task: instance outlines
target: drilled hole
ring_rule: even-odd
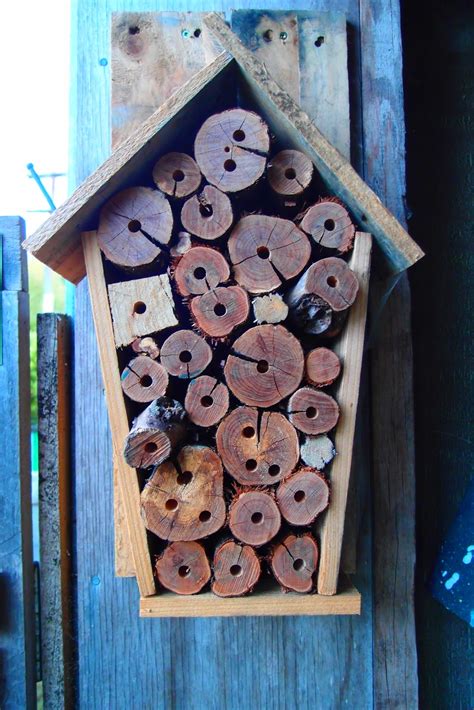
[[[173,172],[172,176],[175,182],[181,182],[184,180],[185,176],[184,172],[182,170],[178,169],[177,169]]]
[[[208,204],[200,204],[199,207],[199,211],[202,217],[207,218],[211,217],[213,214],[213,210],[212,205]]]
[[[258,524],[262,523],[264,515],[260,512],[254,512],[251,516],[251,522],[255,524]]]
[[[235,564],[231,566],[229,571],[232,576],[240,576],[242,573],[242,568],[240,565],[236,564]]]
[[[131,35],[135,35],[140,33],[140,28],[137,26],[130,26],[128,29],[129,34]]]
[[[207,395],[206,395],[202,397],[200,401],[202,406],[205,408],[208,408],[212,406],[213,404],[213,399],[211,396]]]
[[[178,575],[183,578],[189,576],[190,572],[191,572],[190,567],[186,565],[183,565],[179,567],[178,571]]]
[[[147,374],[140,378],[140,385],[145,388],[147,388],[151,386],[153,382],[153,380],[151,376]]]
[[[141,301],[139,301],[134,304],[133,308],[133,312],[136,314],[144,314],[147,308],[145,303]]]
[[[192,357],[191,351],[185,350],[179,354],[179,360],[184,363],[187,363],[191,361]]]
[[[256,470],[257,466],[257,461],[254,459],[248,459],[245,464],[246,468],[248,471],[252,471]]]
[[[324,36],[320,36],[315,40],[314,45],[317,47],[321,47],[324,42]]]
[[[269,249],[265,246],[259,246],[257,249],[257,255],[262,259],[268,259],[270,255],[270,253]]]
[[[230,152],[231,148],[228,146],[227,145],[224,149],[224,150],[226,153]]]
[[[254,428],[251,426],[245,426],[242,431],[242,435],[246,438],[252,438],[255,434],[256,433]]]
[[[338,281],[336,277],[331,275],[327,277],[327,284],[332,288],[336,287],[338,283]]]
[[[286,41],[288,37],[288,35],[286,31],[284,31],[280,32],[280,36],[279,34],[281,40]]]
[[[301,502],[305,499],[306,495],[304,491],[303,490],[299,490],[295,492],[294,497],[295,502]]]
[[[236,167],[237,167],[235,161],[231,159],[229,159],[224,162],[224,169],[229,172],[231,172],[235,171]]]
[[[203,280],[206,276],[206,270],[202,267],[197,267],[194,271],[193,273],[195,278],[199,280]]]
[[[270,28],[263,33],[263,37],[264,41],[269,42],[271,42],[273,38],[273,32]]]
[[[241,141],[245,140],[246,135],[244,131],[240,129],[237,129],[233,134],[233,139],[238,142],[243,142]]]
[[[311,406],[309,406],[306,410],[306,417],[310,419],[316,418],[317,414],[317,410],[315,407]]]
[[[144,449],[146,453],[153,453],[157,451],[157,444],[154,442],[149,442],[145,445]]]
[[[292,168],[287,168],[285,171],[285,177],[290,180],[292,180],[296,178],[296,171]]]
[[[280,472],[280,466],[276,464],[273,464],[269,466],[268,472],[270,476],[277,476]]]
[[[195,38],[196,38],[200,37],[201,33],[201,29],[200,28],[196,28],[193,33]]]
[[[141,228],[141,222],[138,220],[130,220],[128,224],[128,228],[130,232],[134,233],[138,232]]]
[[[335,228],[335,223],[333,219],[326,219],[324,223],[324,226],[325,230],[329,231],[333,231]]]
[[[165,504],[165,508],[169,511],[173,511],[177,509],[178,507],[178,501],[174,499],[168,499]]]
[[[202,522],[206,522],[210,520],[211,516],[211,512],[207,510],[205,510],[201,512],[199,516],[199,520]]]
[[[217,303],[214,307],[214,311],[215,315],[219,316],[223,316],[226,314],[227,310],[225,305],[221,303]]]
[[[259,360],[257,364],[257,371],[260,373],[265,373],[269,370],[269,365],[267,361],[265,360]]]
[[[303,559],[299,558],[298,558],[294,560],[293,564],[293,568],[295,571],[299,571],[303,569],[305,567],[305,563]]]
[[[193,475],[191,471],[184,471],[179,473],[177,477],[177,481],[178,485],[188,485],[191,481],[193,477]]]

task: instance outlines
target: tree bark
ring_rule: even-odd
[[[160,255],[170,240],[173,226],[173,218],[170,205],[166,197],[159,191],[144,187],[132,187],[122,191],[109,200],[101,210],[97,235],[99,245],[106,258],[121,267],[134,268],[150,264]]]
[[[121,374],[121,383],[124,393],[132,400],[138,402],[149,402],[162,396],[165,395],[169,380],[167,372],[163,366],[146,355],[140,355],[130,361]]]
[[[162,587],[178,594],[189,595],[198,593],[209,582],[211,575],[210,565],[203,546],[196,542],[174,542],[167,547],[156,563],[156,572],[158,580]]]
[[[337,199],[325,199],[310,207],[306,212],[300,224],[300,228],[308,234],[310,234],[317,243],[327,248],[336,250],[343,254],[352,248],[356,230],[349,214],[345,207]]]
[[[229,511],[229,527],[234,537],[245,543],[256,547],[266,544],[279,532],[281,522],[280,512],[272,494],[268,492],[255,490],[247,490],[237,494],[231,504]]]
[[[334,351],[324,347],[319,347],[310,351],[307,355],[305,361],[305,374],[307,382],[312,385],[318,387],[323,387],[331,385],[339,376],[341,369],[340,359]]]
[[[185,399],[185,407],[189,420],[196,425],[203,427],[208,427],[216,425],[226,414],[229,406],[229,393],[225,384],[221,383],[214,377],[203,375],[193,380],[189,383]]]
[[[271,556],[271,570],[284,591],[292,590],[296,592],[305,593],[311,592],[315,585],[315,574],[317,567],[319,555],[317,544],[311,534],[307,533],[301,536],[289,535],[279,544],[273,548]]]
[[[184,379],[193,379],[202,373],[210,363],[212,358],[212,352],[210,347],[205,340],[191,330],[179,330],[170,335],[163,344],[161,350],[161,361],[169,374]]]
[[[277,403],[292,393],[301,382],[304,365],[304,355],[299,341],[281,325],[262,325],[249,329],[235,341],[225,364],[224,371],[227,383],[234,395],[245,404],[252,406],[268,407]]]
[[[213,115],[204,122],[197,134],[194,146],[196,161],[207,180],[224,192],[239,192],[249,187],[261,177],[265,169],[270,143],[268,128],[259,115],[237,108]]]
[[[194,297],[190,303],[190,308],[193,319],[198,329],[204,334],[214,338],[223,338],[227,336],[238,326],[247,320],[249,313],[249,300],[246,291],[239,286],[229,286],[225,287],[218,287],[200,296]]]
[[[239,407],[231,412],[219,425],[216,437],[217,447],[227,472],[240,483],[246,485],[272,485],[289,475],[296,467],[299,457],[299,447],[298,436],[294,428],[284,416],[277,412],[262,412],[250,407]]]
[[[167,397],[160,397],[151,403],[135,420],[125,442],[123,455],[127,464],[134,468],[146,468],[153,465],[158,465],[170,456],[172,452],[183,439],[185,435],[185,427],[184,423],[185,411],[180,403]]]
[[[229,265],[223,255],[214,248],[201,246],[195,246],[185,253],[183,257],[178,261],[174,270],[174,279],[179,293],[183,296],[201,295],[215,288],[229,279],[230,273]]]
[[[232,263],[235,280],[250,292],[256,294],[264,293],[274,290],[287,280],[296,276],[304,269],[311,255],[311,245],[306,235],[289,220],[261,215],[249,215],[242,218],[233,229],[228,241],[229,256]]]
[[[329,486],[324,476],[314,469],[307,467],[299,470],[281,482],[276,493],[277,502],[282,515],[288,523],[298,526],[306,526],[312,524],[318,515],[326,509],[329,503]]]
[[[289,399],[288,408],[290,422],[298,429],[304,433],[313,435],[326,433],[335,427],[339,418],[339,407],[336,401],[329,395],[323,392],[307,387],[303,387],[296,391]]]
[[[209,240],[214,240],[224,235],[231,228],[233,221],[233,211],[230,199],[224,192],[211,185],[206,185],[202,191],[185,202],[181,212],[181,221],[185,230],[202,239]]]
[[[251,592],[258,581],[261,573],[260,561],[255,551],[252,547],[229,540],[216,548],[213,563],[214,579],[212,583],[212,592],[221,597],[230,597],[241,596]]]
[[[198,166],[192,157],[184,153],[176,152],[170,152],[161,157],[154,166],[153,171],[153,179],[157,187],[163,192],[171,197],[178,198],[183,198],[188,196],[197,191],[201,183],[202,176]]]

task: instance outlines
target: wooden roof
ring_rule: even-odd
[[[81,241],[81,232],[96,227],[100,208],[115,193],[129,184],[137,184],[145,167],[151,168],[159,153],[180,135],[187,135],[196,121],[196,106],[210,111],[217,97],[221,96],[230,72],[239,71],[239,81],[244,83],[247,98],[286,144],[303,151],[311,158],[329,191],[340,198],[348,207],[364,230],[372,233],[386,256],[392,271],[397,272],[407,268],[423,257],[423,252],[347,161],[330,143],[289,95],[279,87],[269,75],[266,69],[232,32],[219,15],[209,14],[204,20],[225,50],[210,64],[201,70],[144,122],[136,132],[116,149],[113,153],[32,236],[24,242],[24,247],[44,263],[73,283],[78,283],[86,274]]]

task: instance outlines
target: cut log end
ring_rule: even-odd
[[[247,545],[242,545],[233,541],[229,540],[217,548],[215,552],[213,565],[214,571],[214,579],[212,585],[212,592],[221,597],[228,597],[241,596],[252,591],[260,576],[261,568],[259,559],[254,549]]]
[[[144,488],[141,495],[142,510],[146,528],[162,539],[170,541],[184,540],[188,541],[204,538],[220,529],[225,524],[226,510],[223,494],[223,474],[222,465],[218,455],[207,446],[184,446],[176,458],[176,462],[167,461],[158,466]]]
[[[200,296],[196,296],[191,300],[190,307],[193,320],[201,332],[213,338],[223,338],[227,336],[238,326],[247,320],[249,313],[249,300],[246,291],[238,286],[229,286],[227,287],[218,287]]]
[[[197,246],[191,248],[178,262],[174,271],[174,278],[178,291],[182,296],[201,295],[215,288],[229,279],[230,273],[229,265],[223,255],[214,248]]]
[[[331,462],[336,454],[336,450],[333,443],[329,437],[325,434],[314,436],[306,436],[304,441],[301,446],[301,458],[304,463],[318,470],[322,470],[325,466]]]
[[[210,347],[205,340],[191,330],[179,330],[168,337],[162,345],[161,354],[161,361],[169,374],[184,379],[193,379],[202,373],[210,363],[212,358],[212,352]]]
[[[125,442],[123,456],[128,465],[134,468],[146,468],[159,464],[170,456],[172,452],[182,440],[185,434],[184,420],[185,416],[185,410],[179,402],[165,397],[160,397],[151,403],[135,420]]]
[[[197,378],[191,381],[188,387],[185,399],[185,407],[189,420],[195,424],[202,427],[208,427],[216,424],[226,415],[229,405],[229,393],[227,388],[223,383],[219,383],[216,378],[204,375]]]
[[[327,508],[329,501],[329,487],[324,477],[317,470],[310,468],[302,468],[280,483],[276,495],[279,508],[282,515],[289,524],[300,526],[306,526],[312,524],[318,515]]]
[[[241,109],[233,109],[209,117],[203,124],[198,132],[194,145],[196,161],[207,180],[224,192],[236,192],[244,190],[256,182],[263,175],[270,144],[269,134],[267,126],[257,114]]]
[[[269,407],[279,402],[293,392],[300,383],[303,375],[304,361],[303,351],[299,342],[284,326],[263,325],[251,328],[236,340],[228,357],[224,369],[227,384],[235,396],[243,403],[252,406]]]
[[[192,157],[184,153],[176,152],[170,152],[159,159],[155,165],[153,171],[153,179],[158,188],[163,192],[168,195],[175,198],[181,198],[186,197],[197,191],[200,185],[202,176],[198,166]]]
[[[121,374],[121,383],[124,393],[132,400],[138,402],[150,402],[155,399],[164,395],[168,385],[168,374],[164,367],[156,361],[145,355],[140,355],[130,361]]]
[[[209,582],[211,575],[211,569],[204,548],[198,542],[175,542],[169,545],[156,563],[156,572],[158,580],[162,587],[178,594],[188,595],[198,593]]]
[[[298,390],[290,397],[288,405],[289,418],[291,422],[296,428],[305,433],[313,435],[327,433],[336,426],[339,416],[339,408],[337,403],[332,397],[325,393],[308,387],[303,387]]]
[[[288,475],[294,470],[299,458],[299,447],[298,436],[294,428],[284,416],[277,412],[259,412],[256,408],[240,407],[231,412],[219,425],[216,437],[217,447],[227,471],[242,485],[273,485]]]
[[[276,194],[284,197],[301,195],[311,182],[314,168],[310,159],[302,152],[295,150],[283,150],[273,157],[269,165],[267,174],[269,183],[271,187]]]
[[[181,221],[185,230],[202,239],[209,240],[214,240],[224,235],[232,227],[233,217],[232,205],[228,196],[212,185],[206,185],[202,191],[185,202],[181,212]]]
[[[289,590],[301,593],[308,593],[314,590],[315,574],[317,568],[319,553],[317,543],[309,533],[300,536],[290,535],[273,548],[271,556],[271,569],[276,579],[285,591]]]
[[[319,347],[312,350],[307,354],[305,362],[305,372],[306,380],[315,387],[323,387],[331,385],[339,376],[341,369],[341,364],[338,355],[333,351],[324,347]]]
[[[288,315],[288,307],[280,294],[271,294],[257,297],[252,301],[255,321],[259,324],[277,324],[285,320]]]
[[[325,199],[319,202],[308,209],[305,214],[300,224],[301,229],[312,236],[317,243],[329,249],[335,249],[341,253],[345,253],[352,248],[356,230],[348,212],[344,206],[338,201]]]
[[[229,511],[229,527],[234,537],[247,544],[258,547],[267,543],[278,533],[281,523],[281,518],[279,510],[273,497],[270,493],[262,491],[246,491],[239,494],[234,498]]]

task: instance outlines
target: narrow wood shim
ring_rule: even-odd
[[[97,235],[95,231],[82,234],[83,251],[89,279],[89,286],[92,308],[111,429],[117,475],[129,537],[135,572],[141,596],[146,597],[155,594],[155,587],[145,528],[140,513],[140,493],[136,472],[125,463],[121,451],[129,429],[123,394],[116,351],[111,345],[114,341],[113,326],[109,308],[101,254],[97,240]]]
[[[222,45],[238,63],[246,79],[253,89],[254,97],[274,120],[286,124],[289,140],[293,141],[295,147],[309,155],[329,188],[343,200],[355,215],[358,221],[366,226],[378,241],[386,255],[394,272],[404,270],[420,259],[424,254],[396,219],[383,205],[379,199],[336,148],[330,144],[304,111],[298,106],[288,93],[281,89],[271,77],[267,70],[240,41],[219,15],[212,13],[204,17],[204,24],[213,31]]]
[[[335,436],[335,447],[338,454],[333,461],[330,471],[331,495],[330,504],[321,527],[321,555],[318,579],[318,593],[324,595],[336,595],[348,489],[352,462],[352,456],[364,345],[371,257],[372,239],[371,234],[357,233],[353,252],[349,264],[359,281],[359,292],[356,300],[349,313],[348,319],[340,339],[335,349],[342,362],[343,372],[336,397],[341,413]]]

